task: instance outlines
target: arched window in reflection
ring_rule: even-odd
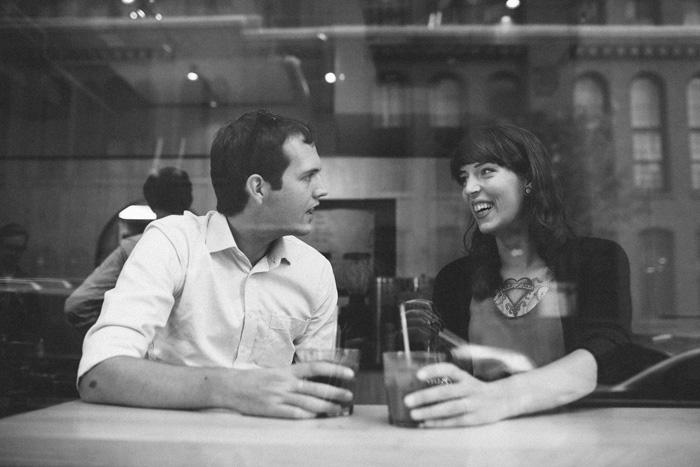
[[[461,124],[460,120],[462,104],[462,83],[458,78],[451,76],[442,76],[432,81],[429,93],[429,122],[431,127],[436,128],[458,128]]]
[[[577,24],[605,24],[605,4],[603,0],[579,0],[574,3],[571,13],[573,16],[572,23]]]
[[[634,168],[634,181],[636,187],[651,191],[663,191],[667,190],[666,182],[663,134],[661,85],[654,79],[647,76],[635,79],[632,83],[630,94],[630,114]]]
[[[408,82],[404,77],[397,74],[388,74],[379,77],[375,91],[373,102],[374,126],[382,128],[392,128],[401,127],[406,125],[406,117],[410,111],[409,104]]]
[[[689,83],[687,89],[687,111],[689,138],[689,151],[691,175],[691,186],[693,190],[700,190],[700,77],[695,77]]]
[[[657,0],[626,0],[624,14],[625,21],[627,24],[650,25],[656,25],[661,24],[661,2]]]
[[[700,0],[684,0],[682,5],[683,11],[683,25],[700,25]]]
[[[674,236],[671,231],[659,228],[652,228],[640,232],[640,243],[642,258],[642,282],[640,302],[644,313],[648,313],[653,316],[675,315],[674,290],[675,279],[674,274]]]
[[[576,117],[585,123],[587,129],[594,129],[601,125],[603,119],[607,116],[609,107],[607,87],[605,81],[600,77],[596,75],[586,75],[577,79],[574,88],[574,105]]]
[[[487,103],[490,114],[495,117],[513,121],[524,114],[525,93],[520,79],[516,74],[509,72],[497,72],[490,76],[487,82]]]

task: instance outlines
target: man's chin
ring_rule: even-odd
[[[313,231],[313,228],[310,224],[305,226],[300,226],[291,230],[290,235],[299,236],[305,236],[309,234]]]

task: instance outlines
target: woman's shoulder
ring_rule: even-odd
[[[610,274],[614,271],[625,271],[629,269],[629,259],[623,248],[616,241],[597,237],[576,237],[569,240],[558,253],[556,264],[557,274],[565,277],[570,274],[605,274],[607,270]]]
[[[444,280],[462,278],[470,274],[473,269],[474,261],[468,256],[463,256],[445,265],[438,273],[436,280]]]
[[[591,237],[580,236],[571,238],[564,246],[565,249],[583,256],[589,255],[604,254],[602,255],[612,254],[617,255],[624,254],[623,248],[615,241],[598,237]]]

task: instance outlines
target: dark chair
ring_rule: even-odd
[[[700,401],[700,348],[695,348],[663,360],[618,384],[611,387],[609,392],[620,394],[630,398],[669,401]]]

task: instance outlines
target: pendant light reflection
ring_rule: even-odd
[[[196,67],[192,66],[188,72],[187,75],[187,79],[191,81],[197,81],[199,78],[199,74],[196,69]]]
[[[123,220],[152,220],[156,219],[156,215],[151,209],[148,205],[131,205],[119,212],[118,217]]]

